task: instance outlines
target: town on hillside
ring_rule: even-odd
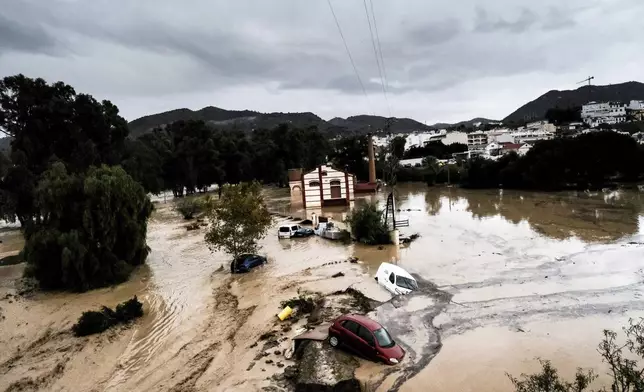
[[[629,135],[639,143],[644,145],[644,131],[630,132],[626,131],[624,125],[633,124],[644,120],[644,100],[631,100],[628,104],[619,102],[589,102],[582,106],[578,112],[579,121],[570,121],[544,120],[528,122],[523,125],[515,127],[507,126],[501,122],[476,122],[468,129],[464,127],[458,128],[423,131],[417,131],[406,134],[398,134],[386,136],[374,136],[374,145],[381,147],[386,147],[392,137],[403,137],[406,141],[405,150],[426,146],[430,143],[441,141],[445,146],[459,143],[467,146],[467,151],[453,153],[453,159],[480,157],[493,160],[511,152],[515,152],[522,157],[540,140],[549,140],[559,137],[575,137],[579,135],[606,130],[611,130],[620,134]],[[400,164],[404,167],[418,167],[422,165],[423,158],[401,159]]]

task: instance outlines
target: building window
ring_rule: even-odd
[[[318,181],[310,181],[309,183],[309,187],[320,187],[320,182]]]
[[[321,174],[323,176],[327,176],[327,171],[322,171]]]

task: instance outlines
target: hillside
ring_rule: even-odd
[[[244,131],[250,131],[257,128],[271,128],[282,123],[291,123],[301,127],[318,126],[326,122],[312,113],[270,113],[266,114],[247,110],[239,111],[223,109],[209,106],[197,111],[183,108],[156,114],[145,116],[130,122],[129,124],[131,136],[135,137],[140,135],[153,128],[174,122],[180,120],[201,120],[214,126],[225,128],[238,129]]]
[[[514,122],[520,122],[544,119],[547,110],[554,107],[565,108],[569,108],[578,107],[590,101],[618,101],[627,103],[631,100],[640,100],[644,99],[644,84],[632,81],[619,84],[603,86],[584,86],[574,90],[566,90],[562,91],[554,90],[548,92],[536,99],[522,106],[504,119],[503,123]]]
[[[455,123],[449,124],[451,123],[437,123],[432,125],[431,127],[437,129],[458,128],[456,127],[463,126],[468,128],[474,126],[474,124],[479,123],[483,125],[491,123],[500,123],[500,120],[493,120],[485,118],[478,117],[467,121],[463,121]]]
[[[317,126],[320,130],[332,133],[359,133],[376,132],[384,127],[387,117],[364,115],[352,116],[345,119],[341,118],[335,118],[327,122],[313,113],[263,113],[246,110],[241,111],[227,110],[214,107],[206,107],[200,110],[194,111],[184,108],[142,117],[129,123],[131,136],[136,137],[153,128],[180,120],[202,120],[216,127],[226,129],[238,129],[244,131],[249,131],[260,128],[272,128],[284,122],[299,127]],[[420,130],[428,130],[432,128],[409,118],[394,118],[391,122],[391,132],[398,133],[410,132]]]

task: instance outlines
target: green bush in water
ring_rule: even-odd
[[[73,325],[72,330],[76,336],[85,336],[102,332],[118,324],[125,324],[143,315],[142,304],[136,296],[131,299],[120,304],[118,304],[115,311],[108,307],[103,306],[100,311],[89,311],[83,312],[77,323]]]
[[[143,312],[142,303],[138,301],[137,296],[127,301],[117,305],[116,309],[115,314],[117,320],[122,323],[126,323],[134,319],[142,316]]]
[[[349,217],[348,220],[353,236],[360,242],[370,245],[390,244],[389,230],[383,219],[383,212],[379,209],[375,203],[367,203],[356,208]]]

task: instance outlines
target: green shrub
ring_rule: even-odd
[[[121,323],[127,323],[143,315],[142,304],[136,296],[131,299],[120,304],[118,304],[115,311],[108,307],[103,306],[100,311],[87,311],[82,314],[77,323],[73,325],[72,330],[76,336],[85,336],[103,332],[111,327]]]
[[[375,203],[367,203],[356,208],[348,218],[352,234],[358,241],[370,245],[374,245],[387,244],[391,243],[388,228],[383,219],[383,212],[379,209]]]
[[[112,316],[114,311],[104,306],[101,311],[87,311],[83,313],[76,324],[71,328],[76,336],[85,336],[103,332],[115,324],[115,320]]]
[[[197,198],[193,197],[188,197],[179,200],[175,205],[174,209],[182,215],[185,220],[189,220],[194,219],[195,216],[199,214],[203,211],[203,204]]]
[[[127,301],[117,305],[116,309],[115,314],[117,320],[122,323],[126,323],[134,319],[142,316],[143,312],[142,303],[138,301],[136,296],[131,299]]]

